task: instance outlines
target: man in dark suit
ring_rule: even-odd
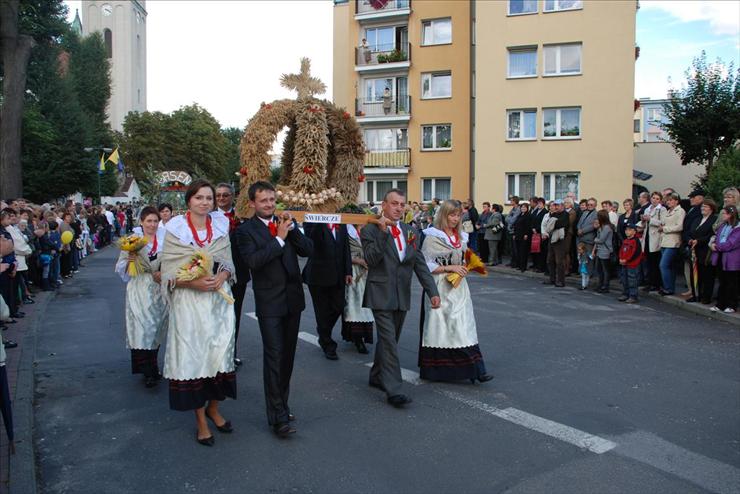
[[[313,303],[320,345],[326,358],[330,360],[338,360],[336,352],[337,344],[332,338],[331,334],[334,326],[343,313],[345,302],[345,286],[352,283],[352,268],[347,229],[346,225],[334,224],[319,224],[305,223],[304,228],[305,234],[313,243],[313,254],[309,259],[303,271],[303,280],[308,285]]]
[[[236,240],[236,231],[238,227],[243,221],[237,217],[233,203],[235,194],[234,189],[230,184],[224,183],[219,183],[216,189],[216,202],[218,209],[230,220],[230,238],[232,254],[232,258],[235,266],[237,282],[232,287],[232,292],[234,296],[235,324],[234,362],[237,367],[243,364],[237,356],[237,347],[243,303],[247,285],[251,278],[248,268],[239,254],[238,244]]]
[[[532,204],[531,220],[532,224],[532,233],[542,234],[541,225],[547,211],[544,198],[532,197]],[[532,266],[536,272],[542,272],[546,271],[546,264],[547,254],[545,242],[540,242],[540,252],[532,255],[533,261]]]
[[[236,231],[240,256],[251,271],[257,316],[263,343],[263,376],[268,422],[279,437],[284,438],[296,431],[289,423],[295,419],[288,405],[289,389],[295,354],[301,312],[306,308],[301,277],[297,256],[308,257],[314,252],[312,242],[302,234],[289,214],[285,213],[279,218],[275,216],[275,189],[270,183],[259,181],[251,185],[248,192],[250,206],[255,209],[255,216],[241,224]]]
[[[693,277],[693,272],[691,258],[691,251],[688,244],[691,239],[691,233],[702,219],[701,209],[705,196],[705,192],[701,189],[695,189],[688,195],[689,199],[689,208],[684,218],[683,225],[681,251],[684,261],[684,275],[687,284],[691,284]],[[689,290],[681,295],[685,296],[694,295],[690,285]]]
[[[440,307],[440,299],[436,285],[419,247],[419,241],[414,229],[400,221],[404,211],[405,193],[398,189],[392,189],[386,193],[382,206],[380,225],[369,224],[360,232],[365,259],[368,265],[367,284],[365,289],[363,306],[373,310],[378,338],[369,381],[370,386],[379,388],[386,392],[388,403],[398,408],[411,402],[411,398],[401,393],[402,381],[397,345],[406,314],[410,307],[410,297],[411,275],[413,271],[430,299],[433,309]]]

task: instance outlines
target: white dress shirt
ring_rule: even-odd
[[[396,249],[400,260],[404,260],[404,252],[406,248],[406,241],[403,230],[400,226],[400,221],[395,223],[400,231],[399,238],[401,242],[401,247],[399,248],[398,242],[393,237],[391,231],[391,226],[387,226],[387,232],[390,236]]]

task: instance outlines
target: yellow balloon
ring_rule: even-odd
[[[73,233],[70,231],[66,231],[61,234],[61,240],[63,244],[70,244],[73,239]]]

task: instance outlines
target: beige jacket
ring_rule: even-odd
[[[663,219],[663,233],[661,241],[661,248],[679,248],[681,245],[681,233],[683,230],[683,223],[686,213],[680,206],[676,206],[675,208],[666,212]]]
[[[650,221],[646,228],[644,221],[640,221],[638,225],[647,231],[649,241],[649,245],[644,246],[644,250],[649,253],[654,252],[659,252],[661,247],[662,233],[658,230],[662,223],[664,217],[666,213],[666,209],[662,206],[658,207],[652,207],[650,213]],[[644,236],[643,238],[643,244],[644,242]]]

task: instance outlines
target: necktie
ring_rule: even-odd
[[[394,239],[395,239],[399,252],[403,252],[403,245],[400,239],[401,230],[399,229],[397,225],[393,224],[395,225],[391,225],[391,234]]]

